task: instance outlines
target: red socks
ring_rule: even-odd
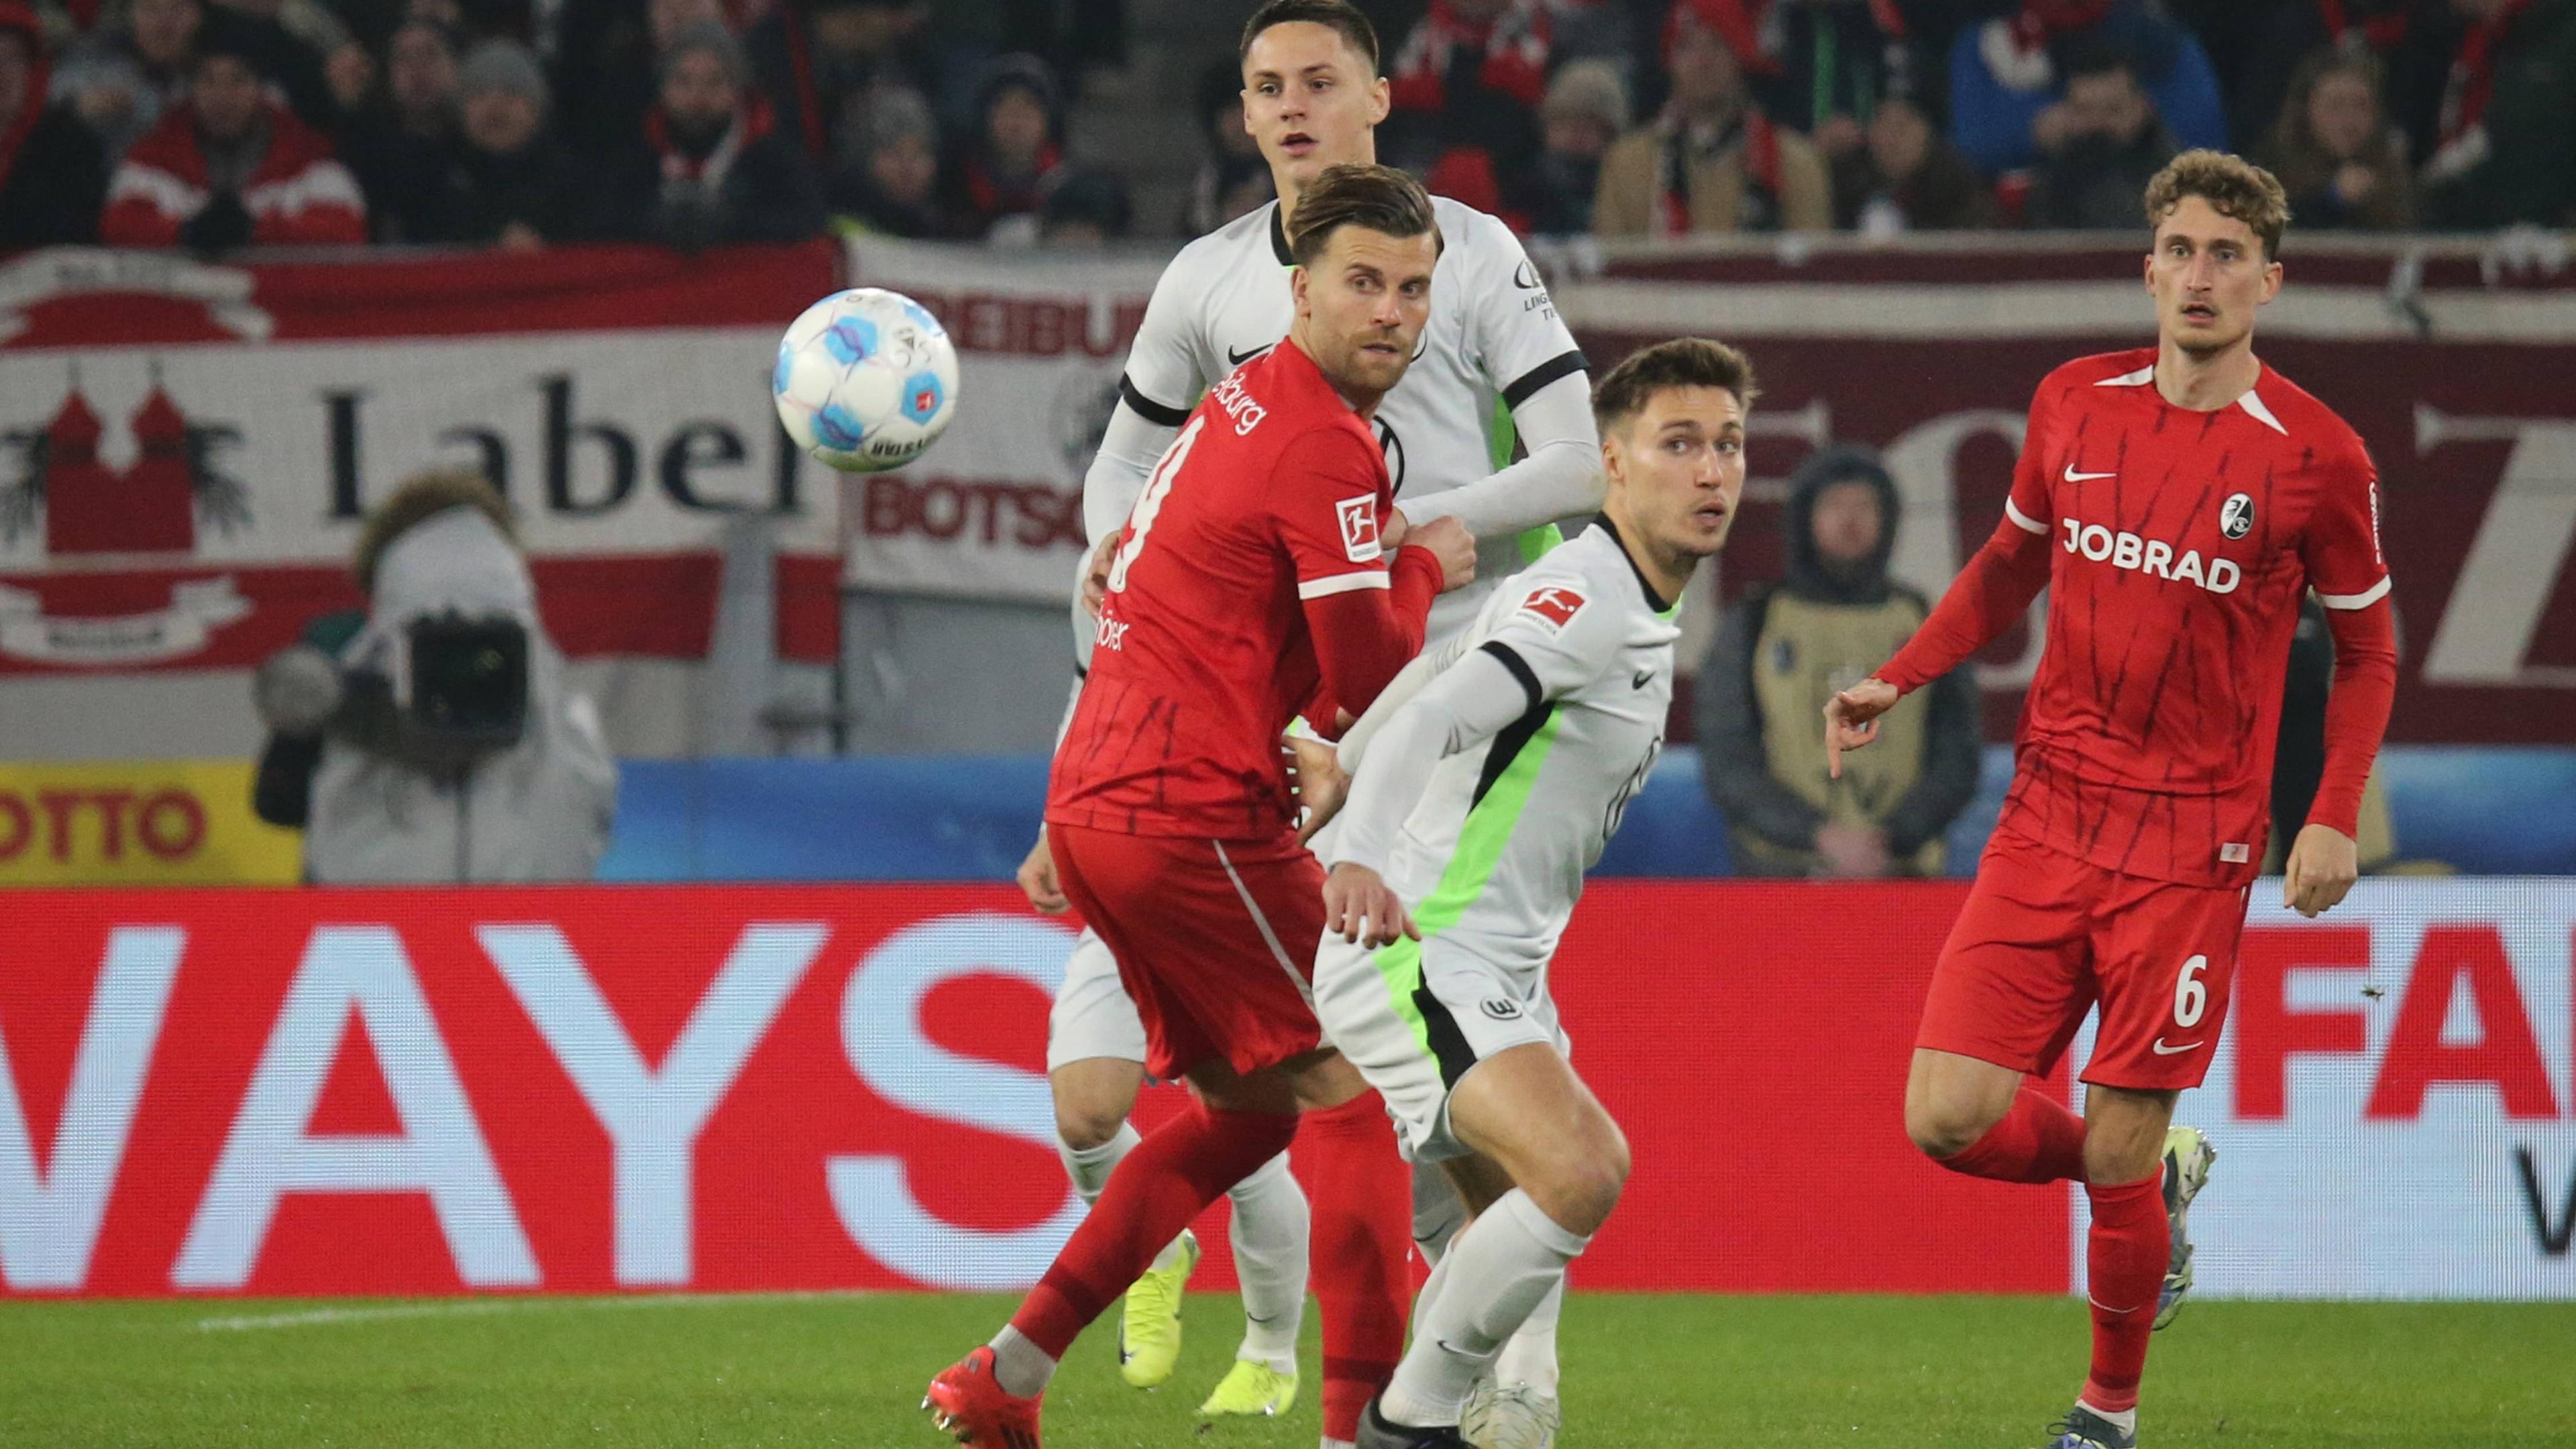
[[[1312,1282],[1323,1336],[1322,1434],[1325,1439],[1356,1440],[1361,1411],[1389,1381],[1403,1353],[1411,1278],[1411,1176],[1399,1153],[1381,1098],[1373,1090],[1340,1107],[1306,1114],[1300,1156],[1310,1189]]]
[[[2087,1185],[2093,1216],[2088,1243],[2089,1292],[2093,1327],[2093,1353],[2090,1373],[2082,1394],[2083,1401],[2095,1409],[2116,1413],[2134,1408],[2170,1251],[2170,1229],[2163,1202],[2161,1171],[2141,1181],[2117,1186]]]
[[[1096,1205],[1012,1319],[1012,1326],[1051,1357],[1061,1358],[1078,1334],[1149,1267],[1155,1255],[1217,1197],[1290,1144],[1300,1120],[1294,1115],[1211,1111],[1194,1098],[1184,1112],[1144,1138],[1113,1171]]]
[[[2032,1184],[2084,1179],[2083,1152],[2085,1132],[2083,1120],[2035,1083],[2024,1081],[2009,1112],[1969,1148],[1939,1162],[1943,1167],[1973,1176],[2002,1181]]]

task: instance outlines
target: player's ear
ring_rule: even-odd
[[[1372,126],[1384,124],[1391,110],[1391,85],[1387,78],[1380,76],[1372,79],[1370,90],[1371,101],[1370,122]]]
[[[1295,315],[1303,317],[1309,314],[1308,296],[1309,272],[1301,263],[1291,268],[1292,297],[1295,305]]]
[[[2267,304],[2278,295],[2285,277],[2282,263],[2275,261],[2266,264],[2264,289],[2258,305]]]

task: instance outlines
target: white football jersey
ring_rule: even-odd
[[[1497,404],[1509,409],[1558,379],[1585,372],[1588,365],[1519,241],[1502,221],[1446,197],[1431,198],[1444,246],[1433,279],[1430,317],[1415,357],[1400,383],[1380,404],[1374,421],[1399,505],[1416,505],[1488,477],[1506,461],[1496,451]],[[1295,316],[1289,273],[1294,265],[1276,200],[1187,245],[1158,279],[1119,385],[1126,404],[1148,422],[1178,428],[1205,389],[1282,340]],[[1493,586],[1536,554],[1518,538],[1481,539],[1478,583],[1441,597],[1433,609],[1432,639],[1464,625]]]
[[[1390,750],[1384,737],[1366,748],[1326,858],[1376,868],[1410,908],[1420,930],[1513,970],[1543,970],[1575,908],[1586,870],[1596,862],[1659,754],[1672,695],[1676,602],[1655,595],[1604,518],[1492,591],[1475,620],[1414,667],[1431,675],[1415,694],[1441,690],[1445,709],[1483,722],[1475,738],[1448,741],[1448,754],[1422,738]],[[1370,715],[1400,713],[1407,701],[1383,696]],[[1502,665],[1458,668],[1479,652]]]

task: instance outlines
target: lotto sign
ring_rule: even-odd
[[[0,885],[221,883],[232,884],[291,883],[300,876],[299,834],[261,822],[251,811],[253,766],[242,761],[146,761],[136,762],[0,765]]]

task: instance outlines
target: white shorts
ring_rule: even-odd
[[[1079,936],[1050,1011],[1046,1067],[1051,1072],[1071,1062],[1092,1058],[1111,1058],[1141,1063],[1147,1059],[1146,1036],[1138,1010],[1123,984],[1112,951],[1087,927]]]
[[[1571,1047],[1545,989],[1544,972],[1499,966],[1440,936],[1370,951],[1327,933],[1319,949],[1314,980],[1315,1005],[1326,1043],[1338,1048],[1383,1097],[1407,1157],[1419,1163],[1469,1155],[1450,1130],[1448,1111],[1451,1089],[1476,1062],[1512,1047],[1545,1042],[1565,1055]]]

